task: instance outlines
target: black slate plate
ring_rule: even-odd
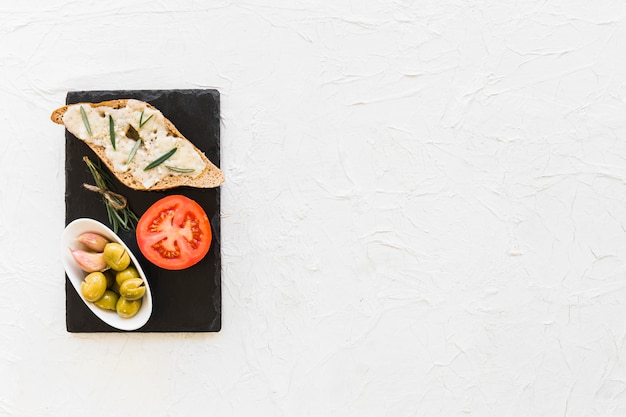
[[[134,253],[146,274],[153,294],[153,312],[148,322],[136,332],[218,332],[221,324],[220,188],[198,189],[182,187],[160,192],[135,191],[123,185],[113,178],[115,191],[125,196],[134,212],[139,216],[157,200],[171,194],[182,194],[198,202],[206,212],[211,223],[213,238],[209,252],[203,260],[190,268],[180,271],[169,271],[156,267],[144,258],[138,248],[134,232],[118,232],[118,234]],[[220,102],[219,91],[208,89],[197,90],[74,91],[67,94],[66,103],[95,102],[125,98],[133,98],[148,102],[161,111],[178,129],[183,135],[197,146],[219,168],[220,122]],[[94,162],[100,160],[89,147],[66,130],[66,191],[65,196],[66,208],[65,225],[80,217],[93,218],[111,227],[108,221],[105,207],[99,195],[84,188],[83,183],[95,184],[82,158],[87,155]],[[99,320],[86,306],[66,276],[66,324],[68,332],[115,332],[120,331]]]

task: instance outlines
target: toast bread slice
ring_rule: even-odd
[[[161,117],[157,119],[165,125],[169,135],[179,138],[193,148],[204,163],[204,168],[201,173],[194,175],[181,175],[173,171],[159,179],[156,183],[146,186],[130,171],[115,170],[115,165],[107,155],[105,147],[88,140],[87,136],[79,137],[84,135],[73,133],[76,137],[87,144],[121,183],[132,189],[144,191],[159,191],[184,186],[196,188],[214,188],[220,186],[224,181],[224,176],[222,171],[207,158],[205,154],[201,151],[190,141],[184,137],[171,121],[161,114],[159,110],[148,103],[133,99],[135,103],[139,103],[147,109],[157,112]],[[88,106],[92,108],[124,109],[131,99],[117,99],[95,103],[86,102],[67,105],[61,107],[53,111],[50,117],[53,122],[67,127],[64,116],[71,106]]]

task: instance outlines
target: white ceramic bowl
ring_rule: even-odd
[[[139,262],[127,246],[113,231],[103,224],[95,220],[87,218],[79,218],[67,225],[62,235],[61,244],[62,259],[67,276],[80,297],[94,314],[109,325],[118,329],[128,331],[137,330],[146,324],[152,312],[152,297],[149,284]],[[92,232],[100,234],[109,240],[121,244],[129,254],[132,262],[138,271],[146,286],[146,292],[143,298],[141,307],[138,313],[130,318],[122,318],[114,311],[102,309],[87,301],[81,296],[81,283],[87,274],[78,266],[71,253],[69,248],[76,249],[86,249],[77,239],[84,232]]]

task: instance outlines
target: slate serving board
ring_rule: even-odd
[[[127,198],[131,208],[139,217],[157,200],[171,194],[182,194],[198,202],[206,212],[211,223],[213,238],[209,252],[205,258],[196,265],[181,271],[169,271],[156,267],[144,258],[138,248],[134,232],[118,231],[118,234],[134,253],[146,273],[153,295],[153,312],[148,323],[134,332],[218,332],[221,326],[220,188],[200,189],[181,187],[165,191],[135,191],[123,185],[113,177],[114,190]],[[187,90],[73,91],[67,94],[66,103],[97,102],[122,98],[133,98],[148,102],[161,111],[178,129],[183,135],[197,146],[216,166],[220,167],[220,97],[218,91],[210,89]],[[83,160],[85,155],[95,162],[100,160],[89,147],[65,130],[66,209],[65,224],[82,217],[93,218],[112,228],[108,220],[105,207],[99,195],[84,188],[83,183],[95,184]],[[66,326],[68,332],[120,332],[98,319],[86,306],[66,276]]]

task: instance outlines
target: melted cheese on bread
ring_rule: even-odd
[[[194,179],[201,174],[206,167],[204,160],[195,147],[185,139],[173,135],[167,125],[166,120],[162,113],[141,101],[129,99],[125,107],[117,108],[76,104],[69,105],[63,116],[63,123],[73,135],[88,143],[102,147],[115,172],[130,172],[147,190],[166,176],[189,176]],[[177,149],[168,159],[154,168],[146,170],[147,166],[173,149]],[[141,142],[132,160],[128,163],[129,156],[138,141],[137,137],[141,138]],[[115,148],[111,139],[109,115],[113,121]]]

